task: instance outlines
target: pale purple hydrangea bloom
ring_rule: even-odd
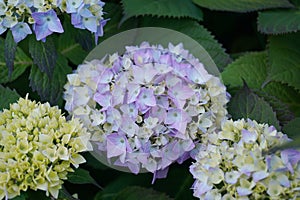
[[[49,1],[37,0],[34,1],[30,0],[16,0],[12,1],[8,0],[9,1],[0,1],[0,35],[9,29],[11,29],[15,42],[17,43],[26,38],[28,34],[32,34],[34,32],[38,41],[40,40],[45,41],[47,36],[51,35],[53,32],[60,33],[64,32],[61,22],[57,14],[57,10],[62,13],[69,13],[72,17],[72,23],[75,28],[87,29],[94,34],[96,43],[99,37],[103,35],[103,28],[107,21],[103,17],[103,8],[104,4],[101,0],[93,1],[71,0],[62,1],[60,0]],[[79,18],[73,23],[74,20],[74,16],[79,16]]]
[[[143,170],[154,173],[154,178],[165,177],[169,166],[176,161],[181,163],[190,157],[189,152],[195,147],[195,143],[202,137],[209,134],[219,127],[227,113],[225,106],[228,101],[225,88],[218,78],[208,74],[203,65],[183,48],[182,43],[174,47],[171,43],[167,49],[160,46],[151,46],[145,42],[138,46],[128,46],[125,53],[121,56],[115,54],[108,56],[106,60],[93,60],[79,66],[73,74],[68,75],[68,82],[65,86],[66,91],[64,97],[66,101],[65,109],[72,115],[81,118],[85,125],[93,134],[92,140],[97,144],[100,151],[106,152],[108,161],[115,165],[126,167],[132,172],[136,174]],[[98,112],[100,117],[105,116],[105,120],[99,120],[96,124],[93,112]]]
[[[222,126],[221,131],[214,133],[207,139],[208,143],[203,143],[198,146],[198,152],[195,156],[195,162],[190,166],[190,170],[195,180],[192,188],[194,192],[194,196],[200,199],[295,199],[300,193],[300,162],[300,151],[292,149],[288,149],[270,154],[267,152],[277,145],[281,145],[291,140],[286,135],[278,131],[272,126],[265,124],[259,124],[255,121],[242,119],[236,121],[228,120]]]

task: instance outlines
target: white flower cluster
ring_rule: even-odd
[[[26,99],[20,98],[18,102],[10,105],[10,109],[4,109],[0,114],[0,199],[10,199],[21,194],[19,193],[28,189],[37,190],[42,190],[56,198],[63,183],[67,178],[67,174],[74,171],[70,164],[77,168],[80,164],[85,162],[84,157],[80,155],[80,152],[88,151],[92,151],[92,146],[89,141],[91,136],[77,119],[66,121],[65,117],[61,115],[61,111],[56,107],[51,107],[48,103],[42,104]]]
[[[112,164],[128,167],[133,173],[139,173],[141,168],[154,173],[161,170],[166,170],[170,164],[176,161],[181,162],[189,157],[189,153],[195,146],[194,142],[216,130],[224,119],[227,113],[225,106],[228,101],[225,87],[218,78],[208,74],[203,65],[183,48],[182,43],[174,47],[171,43],[166,49],[161,46],[151,46],[145,42],[138,46],[132,46],[126,47],[126,52],[120,56],[116,54],[109,55],[108,59],[96,60],[79,65],[77,70],[72,74],[68,74],[68,82],[65,86],[65,96],[66,104],[65,109],[72,115],[81,119],[93,135],[92,139],[97,144],[100,151],[107,153],[108,159],[115,157],[116,161]]]
[[[193,185],[194,195],[201,199],[227,200],[238,199],[295,199],[299,198],[300,192],[300,151],[289,149],[272,154],[268,154],[268,150],[289,141],[286,135],[278,131],[272,126],[265,124],[259,124],[255,121],[242,119],[235,121],[229,120],[224,123],[221,131],[212,134],[208,140],[209,144],[201,144],[195,162],[190,167],[190,171],[196,180]]]

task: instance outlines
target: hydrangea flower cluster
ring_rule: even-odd
[[[61,115],[61,111],[56,107],[51,107],[48,103],[42,104],[31,101],[27,99],[20,98],[18,102],[10,105],[10,109],[4,109],[0,114],[0,147],[1,151],[0,164],[0,199],[10,199],[21,194],[19,193],[28,189],[46,191],[47,196],[50,194],[56,198],[63,183],[67,178],[67,174],[74,171],[70,164],[77,168],[80,164],[85,162],[84,157],[80,155],[80,152],[88,151],[92,151],[92,146],[89,140],[91,136],[77,119],[66,121],[65,117]]]
[[[56,13],[67,13],[71,15],[71,23],[75,28],[86,29],[95,34],[96,43],[98,38],[98,37],[103,35],[103,27],[106,23],[107,20],[103,19],[103,9],[104,3],[100,0],[92,1],[94,0],[37,0],[0,0],[0,35],[8,29],[12,30],[12,34],[15,41],[17,43],[26,38],[28,34],[32,34],[32,30],[34,32],[38,41],[40,40],[45,41],[47,36],[51,35],[54,32],[61,33],[64,31],[61,23]],[[32,29],[28,26],[32,24]]]
[[[109,55],[107,59],[95,60],[79,65],[77,70],[72,74],[68,74],[68,82],[65,86],[65,93],[64,97],[66,101],[65,109],[72,115],[81,119],[89,131],[93,133],[92,140],[97,144],[99,151],[107,153],[107,158],[113,160],[112,164],[125,167],[134,173],[139,173],[141,169],[151,172],[158,176],[164,176],[170,164],[176,161],[180,163],[189,157],[189,153],[195,146],[194,142],[200,138],[214,131],[221,123],[227,113],[225,106],[228,101],[228,97],[224,86],[217,77],[208,74],[203,65],[180,44],[176,46],[169,44],[169,48],[164,48],[160,45],[151,45],[144,41],[140,46],[127,46],[124,54],[120,56],[117,54]]]
[[[259,124],[255,121],[242,119],[236,121],[228,120],[222,125],[222,130],[212,135],[209,140],[209,144],[200,144],[200,150],[196,157],[196,162],[190,166],[190,171],[196,180],[193,185],[194,195],[201,199],[231,200],[234,199],[296,199],[300,194],[300,151],[289,149],[272,153],[267,153],[275,146],[290,141],[286,135],[278,131],[272,126],[265,124]]]

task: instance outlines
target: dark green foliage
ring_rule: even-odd
[[[237,12],[247,12],[271,8],[288,8],[294,6],[287,0],[271,0],[273,1],[267,0],[212,0],[193,0],[194,2],[200,6],[201,6],[214,10],[228,11]]]

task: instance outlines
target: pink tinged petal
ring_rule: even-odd
[[[145,63],[147,63],[152,62],[153,58],[152,54],[152,50],[150,49],[141,49],[141,50],[134,52],[133,57],[135,64],[140,66],[144,64]]]
[[[174,69],[173,68],[166,64],[160,64],[156,63],[154,64],[154,68],[158,73],[159,74],[165,74],[170,72]]]
[[[186,135],[185,134],[187,125],[187,121],[181,121],[176,123],[175,123],[171,125],[168,126],[171,128],[177,129],[176,130],[180,133],[176,134],[176,137],[183,139],[186,139]]]
[[[172,66],[172,58],[170,54],[163,54],[165,55],[161,55],[159,59],[159,63],[164,64],[168,64],[166,65]]]
[[[253,180],[255,183],[259,182],[259,181],[264,179],[268,177],[269,175],[270,174],[264,171],[256,171],[258,172],[254,172],[252,175]]]
[[[146,84],[151,82],[154,77],[157,73],[157,72],[154,68],[152,64],[152,63],[142,66],[144,67],[132,66],[134,78],[133,82],[137,84]]]
[[[152,89],[142,88],[139,95],[138,95],[137,99],[137,103],[141,105],[151,106],[155,106],[156,105],[156,101],[153,90]]]
[[[111,124],[112,124],[112,130],[114,131],[118,131],[119,128],[121,124],[122,120],[122,118],[120,112],[116,109],[112,107],[108,107],[107,111],[106,112],[106,121]]]
[[[130,118],[130,117],[125,115],[122,119],[122,123],[120,127],[121,130],[126,133],[129,137],[133,137],[134,135],[138,133],[139,127],[135,122],[135,121]]]
[[[102,94],[98,93],[97,92],[94,96],[94,100],[103,108],[100,109],[102,110],[100,111],[107,110],[107,108],[111,106],[112,102],[112,98],[111,94],[107,93]]]
[[[123,115],[127,115],[134,119],[136,118],[138,114],[138,110],[134,103],[130,104],[125,104],[121,105],[120,110],[122,111]]]
[[[143,164],[146,164],[148,161],[149,153],[137,153],[137,157],[136,155],[137,160]]]
[[[114,106],[119,105],[124,103],[125,89],[119,86],[115,85],[115,86],[112,92],[112,106]]]
[[[179,144],[181,149],[185,151],[191,151],[195,146],[194,142],[190,139],[185,139],[187,140],[179,141],[178,144]]]
[[[125,161],[125,157],[122,155],[126,155],[126,138],[117,134],[118,133],[112,133],[107,136],[107,157],[110,158],[118,156],[122,156],[120,157],[120,161],[124,163]]]
[[[153,117],[158,118],[160,123],[164,121],[166,118],[167,114],[166,110],[158,106],[154,107],[152,107],[150,111],[150,116]]]
[[[110,88],[109,84],[97,84],[97,93],[102,94],[103,94],[110,91]]]
[[[168,127],[174,128],[180,132],[183,133],[185,133],[188,119],[188,117],[184,110],[178,109],[170,109],[167,114],[167,116],[165,120],[165,124],[171,125]]]
[[[129,104],[135,102],[140,92],[140,86],[137,84],[128,84],[127,87],[127,92],[128,90],[127,97],[127,104]]]
[[[170,88],[168,93],[172,98],[176,99],[180,99],[184,100],[189,98],[193,96],[195,93],[191,88],[181,83],[177,83],[176,85]]]
[[[189,79],[195,83],[199,84],[203,84],[207,82],[211,76],[208,73],[205,69],[203,65],[204,64],[199,63],[195,65],[192,66],[194,67],[187,70],[187,75]]]
[[[243,188],[239,186],[238,188],[237,186],[237,191],[240,196],[246,196],[251,194],[252,192],[252,190],[247,188]]]
[[[99,79],[99,83],[110,83],[114,75],[112,71],[109,69],[104,70],[101,74]]]

